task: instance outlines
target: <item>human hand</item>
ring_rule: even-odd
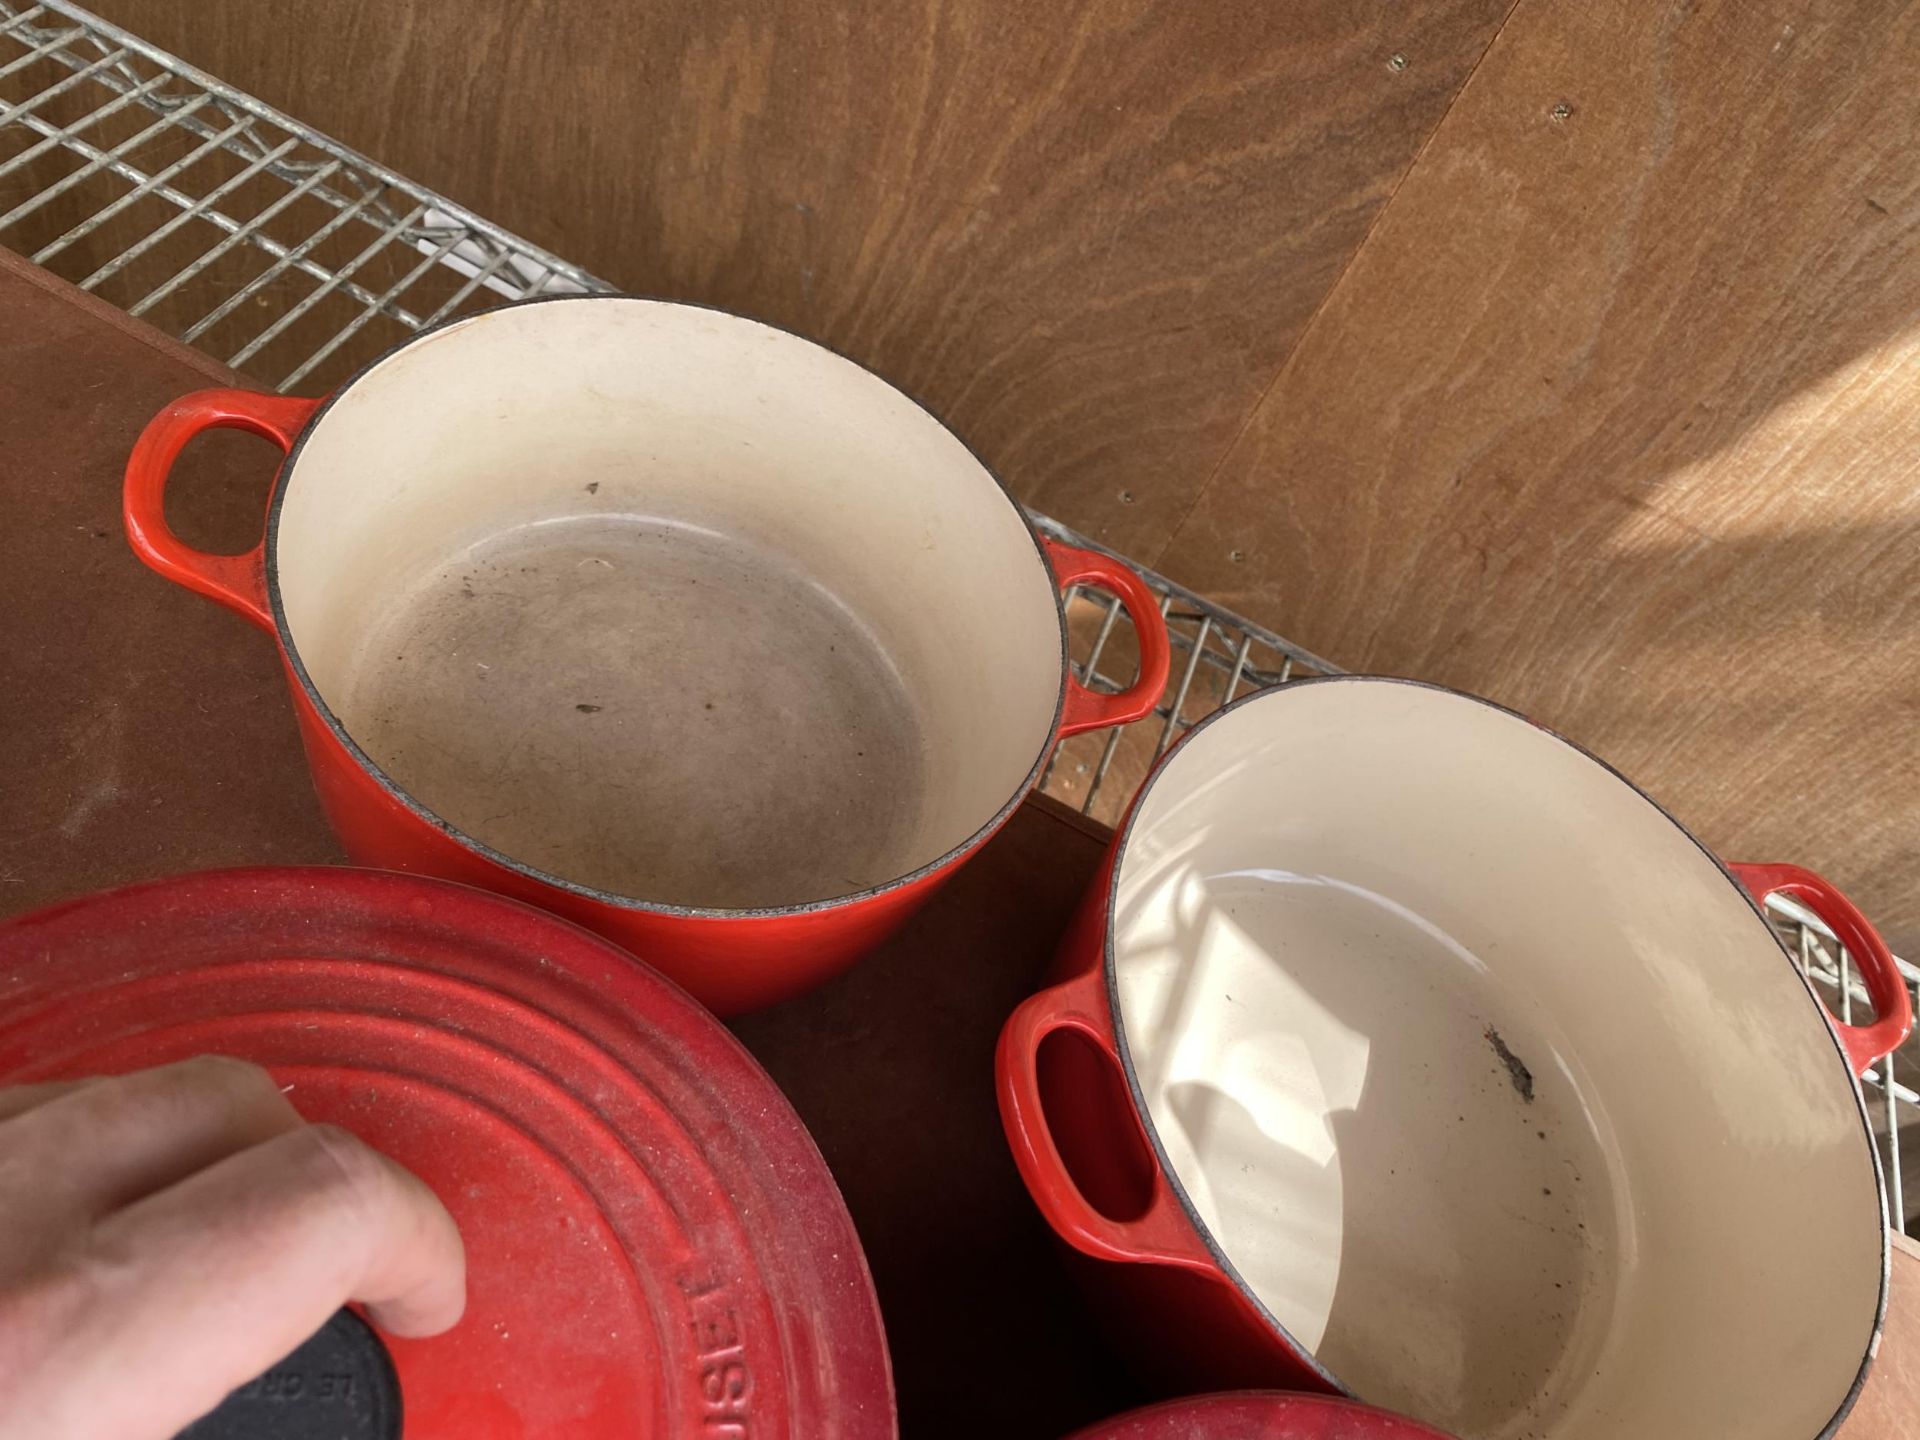
[[[451,1217],[421,1180],[340,1129],[305,1123],[264,1069],[234,1060],[206,1057],[119,1077],[0,1089],[0,1440],[165,1440],[307,1340],[346,1300],[363,1301],[376,1324],[399,1335],[432,1335],[453,1326],[465,1305],[464,1251]]]

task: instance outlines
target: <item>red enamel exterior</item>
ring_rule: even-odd
[[[971,849],[935,870],[854,903],[785,913],[721,917],[624,905],[553,885],[493,859],[452,829],[425,821],[349,751],[294,677],[288,676],[302,741],[322,809],[347,852],[357,864],[439,877],[498,892],[560,914],[621,944],[676,980],[719,1015],[736,1014],[798,995],[834,976],[893,933],[932,894]]]
[[[1062,942],[1053,985],[1018,1006],[1001,1033],[995,1058],[1000,1113],[1017,1168],[1042,1215],[1075,1254],[1080,1279],[1095,1300],[1094,1308],[1159,1385],[1217,1388],[1271,1386],[1337,1396],[1339,1387],[1285,1336],[1219,1264],[1177,1198],[1155,1156],[1133,1097],[1118,1106],[1080,1090],[1062,1087],[1043,1095],[1038,1059],[1042,1041],[1058,1030],[1069,1030],[1090,1043],[1117,1077],[1122,1071],[1104,964],[1109,895],[1124,824]],[[1073,1178],[1053,1132],[1055,1123],[1065,1132],[1102,1133],[1117,1165],[1145,1167],[1145,1206],[1126,1220],[1111,1219],[1088,1201]]]
[[[1448,1440],[1442,1433],[1406,1418],[1339,1399],[1267,1392],[1240,1392],[1197,1396],[1140,1409],[1077,1432],[1070,1440]]]
[[[1020,790],[1003,798],[992,820],[962,846],[908,876],[856,895],[776,910],[729,912],[662,906],[561,883],[483,847],[408,799],[353,747],[301,678],[288,632],[271,605],[272,556],[265,540],[245,555],[223,557],[194,550],[170,532],[163,517],[168,471],[188,441],[206,429],[240,427],[292,450],[323,402],[212,389],[178,399],[151,422],[134,447],[126,473],[123,516],[132,549],[158,573],[219,602],[274,635],[286,667],[306,755],[323,808],[350,857],[357,863],[447,878],[491,889],[555,911],[633,950],[724,1016],[794,997],[842,971],[900,927],[959,865],[989,840],[1040,776],[1046,754],[1039,755]],[[1045,540],[1040,544],[1059,585],[1096,583],[1117,594],[1133,618],[1140,643],[1140,674],[1123,693],[1106,694],[1084,687],[1063,664],[1055,730],[1045,748],[1083,730],[1131,722],[1150,713],[1165,688],[1171,645],[1154,595],[1133,571],[1110,556]]]
[[[1334,1395],[1347,1393],[1227,1272],[1168,1181],[1126,1078],[1111,1002],[1109,922],[1114,876],[1145,786],[1137,793],[1061,946],[1048,986],[1018,1006],[1001,1032],[996,1052],[996,1084],[1002,1121],[1017,1168],[1042,1215],[1067,1245],[1113,1336],[1164,1382],[1207,1389],[1270,1386]],[[1800,866],[1737,864],[1726,868],[1759,905],[1769,893],[1788,892],[1821,917],[1858,960],[1878,1017],[1871,1026],[1849,1026],[1827,1016],[1856,1076],[1903,1042],[1913,1027],[1911,999],[1890,950],[1861,912],[1829,882]],[[1118,1103],[1104,1097],[1107,1087],[1078,1082],[1044,1087],[1038,1056],[1048,1035],[1069,1030],[1091,1046],[1115,1081]],[[1080,1173],[1090,1177],[1138,1172],[1142,1194],[1133,1214],[1116,1219],[1088,1201],[1062,1152],[1062,1140],[1072,1136]]]
[[[425,1179],[458,1221],[469,1257],[468,1311],[446,1336],[388,1342],[401,1381],[407,1440],[513,1440],[554,1434],[593,1440],[740,1434],[801,1440],[887,1440],[896,1433],[890,1371],[878,1308],[856,1233],[824,1161],[777,1087],[727,1031],[682,992],[604,940],[526,906],[444,882],[346,869],[257,869],[186,876],[69,902],[0,926],[0,1084],[121,1072],[211,1051],[267,1065],[304,1116],[348,1128]]]

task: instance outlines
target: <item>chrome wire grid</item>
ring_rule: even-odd
[[[1110,826],[1117,823],[1127,803],[1154,762],[1207,714],[1241,696],[1298,678],[1341,673],[1338,668],[1251,621],[1237,615],[1091,541],[1051,518],[1029,511],[1036,529],[1058,540],[1114,556],[1141,574],[1156,595],[1173,650],[1168,687],[1152,716],[1133,725],[1070,739],[1058,746],[1041,784],[1044,791]],[[1083,683],[1102,693],[1119,693],[1137,674],[1138,650],[1134,627],[1117,595],[1076,585],[1067,590],[1066,604],[1074,672]]]
[[[1920,1234],[1920,1193],[1912,1210],[1906,1208],[1903,1161],[1920,1152],[1920,1091],[1896,1076],[1920,1077],[1920,1036],[1867,1071],[1861,1086],[1880,1151],[1887,1185],[1889,1213],[1896,1227]],[[1845,1023],[1865,1023],[1873,1014],[1867,991],[1848,952],[1825,923],[1797,900],[1777,894],[1766,901],[1766,913],[1831,1012]],[[1920,966],[1898,959],[1901,973],[1920,1010]],[[1900,1140],[1905,1126],[1908,1154],[1903,1158]]]
[[[615,288],[65,0],[0,0],[0,243],[276,390],[322,393],[371,358],[417,330],[504,300],[559,293],[603,293]],[[1076,737],[1060,745],[1043,782],[1045,793],[1111,825],[1154,761],[1206,714],[1241,695],[1307,675],[1340,673],[1329,662],[1137,565],[1159,602],[1175,652],[1169,686],[1153,716],[1121,730]],[[1138,660],[1133,624],[1114,595],[1074,586],[1066,598],[1075,672],[1087,685],[1112,693],[1130,683]],[[1776,897],[1768,912],[1803,969],[1844,1020],[1868,1009],[1865,989],[1832,932],[1795,902]],[[1920,1142],[1920,1093],[1898,1079],[1892,1056],[1866,1078],[1895,1220],[1905,1218],[1900,1130]],[[1102,548],[1038,513],[1036,527],[1075,546]],[[1920,968],[1902,964],[1920,1002]],[[1920,1061],[1909,1046],[1901,1074]]]
[[[506,298],[607,288],[584,273],[76,6],[0,2],[0,242],[277,390],[329,387],[370,357],[420,328]]]

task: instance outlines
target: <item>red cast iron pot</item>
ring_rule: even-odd
[[[441,1337],[388,1340],[408,1440],[635,1440],[696,1435],[887,1440],[896,1433],[890,1370],[878,1307],[856,1232],[822,1157],[778,1088],[723,1026],[675,987],[599,937],[515,902],[435,880],[337,868],[239,870],[184,876],[74,900],[0,925],[0,1085],[118,1073],[216,1052],[267,1066],[306,1119],[346,1127],[420,1176],[454,1215],[467,1250],[468,1304],[461,1322]]]
[[[978,460],[925,410],[859,366],[796,336],[719,311],[623,297],[578,297],[508,306],[416,336],[320,402],[221,389],[182,397],[152,421],[129,459],[123,516],[133,549],[155,571],[240,613],[278,641],[318,798],[354,861],[468,882],[552,909],[631,948],[723,1015],[788,998],[835,974],[895,930],[1027,795],[1060,737],[1148,715],[1165,685],[1169,643],[1154,595],[1114,558],[1035,537],[1019,507]],[[163,515],[169,470],[194,436],[220,426],[260,434],[285,450],[261,544],[242,556],[205,554],[172,534]],[[1140,674],[1123,694],[1094,693],[1070,674],[1060,587],[1102,585],[1122,598],[1140,633]]]
[[[1855,1078],[1911,1032],[1911,1001],[1894,957],[1860,912],[1828,883],[1798,866],[1723,866],[1632,784],[1564,739],[1477,698],[1411,682],[1338,676],[1261,692],[1207,718],[1165,759],[1137,798],[1061,950],[1057,982],[1016,1009],[997,1047],[998,1101],[1015,1160],[1041,1211],[1112,1299],[1098,1308],[1186,1382],[1346,1391],[1465,1437],[1738,1434],[1749,1440],[1809,1440],[1834,1433],[1860,1390],[1884,1314],[1889,1258],[1877,1153]],[[1830,1017],[1758,907],[1772,893],[1788,893],[1819,914],[1852,953],[1877,1018],[1844,1026]],[[1823,1216],[1822,1244],[1804,1241],[1811,1214]]]
[[[1338,1399],[1316,1396],[1251,1391],[1214,1394],[1176,1400],[1136,1410],[1077,1432],[1070,1440],[1447,1440],[1442,1433],[1399,1416]]]

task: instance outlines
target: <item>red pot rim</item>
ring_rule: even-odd
[[[797,916],[856,905],[915,885],[955,865],[990,839],[1038,784],[1059,736],[1068,692],[1070,668],[1064,598],[1037,532],[1005,483],[965,439],[952,430],[918,398],[830,346],[774,324],[713,305],[630,293],[549,295],[508,302],[443,321],[407,337],[362,366],[320,403],[302,426],[278,471],[269,501],[265,537],[265,581],[276,641],[302,693],[331,736],[393,801],[464,848],[509,871],[539,883],[617,910],[678,918],[749,920]],[[340,398],[390,358],[450,327],[503,311],[538,305],[632,300],[704,310],[757,324],[832,354],[893,388],[962,446],[1018,519],[1051,590],[1059,644],[1059,680],[1050,727],[1023,781],[998,809],[963,842],[908,873],[846,895],[783,906],[736,908],[684,906],[635,898],[585,885],[516,859],[444,820],[392,780],[350,735],[317,690],[295,645],[285,613],[278,577],[277,550],[283,502],[296,465],[308,439]]]
[[[1191,1229],[1219,1271],[1243,1301],[1301,1361],[1342,1397],[1355,1393],[1295,1339],[1246,1282],[1208,1228],[1173,1165],[1154,1122],[1135,1066],[1121,1015],[1114,942],[1118,882],[1136,819],[1149,792],[1164,776],[1172,758],[1226,714],[1259,702],[1272,703],[1303,688],[1324,685],[1394,685],[1434,691],[1472,702],[1524,722],[1599,767],[1635,793],[1709,860],[1744,902],[1806,994],[1845,1072],[1851,1074],[1851,1061],[1808,978],[1803,975],[1758,904],[1723,861],[1649,794],[1608,762],[1558,732],[1509,707],[1451,687],[1399,676],[1339,674],[1299,678],[1283,686],[1251,693],[1212,712],[1192,726],[1159,761],[1133,797],[1116,831],[1103,906],[1101,950],[1102,986],[1116,1052],[1132,1104],[1159,1169]],[[1881,1257],[1880,1284],[1874,1320],[1858,1370],[1833,1417],[1811,1440],[1832,1440],[1855,1404],[1866,1381],[1887,1315],[1893,1251],[1883,1223],[1880,1235]],[[1864,1145],[1870,1158],[1882,1215],[1886,1212],[1886,1177],[1859,1086],[1849,1085]]]

